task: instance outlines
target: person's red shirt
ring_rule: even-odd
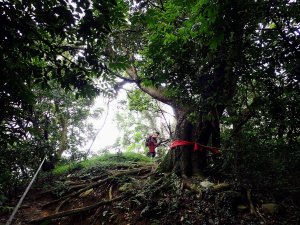
[[[151,152],[151,153],[155,152],[155,148],[156,148],[158,144],[157,143],[157,138],[152,136],[151,135],[150,140],[148,147],[149,147],[149,152]]]

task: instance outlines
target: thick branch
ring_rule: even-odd
[[[151,86],[146,86],[142,85],[141,80],[138,75],[137,72],[136,68],[133,66],[131,66],[131,68],[126,69],[127,74],[128,74],[132,79],[137,81],[136,83],[139,88],[139,89],[148,94],[155,99],[169,105],[171,105],[173,104],[173,100],[169,98],[164,95],[165,89],[166,88],[158,88]]]
[[[142,85],[143,78],[142,80],[138,75],[138,73],[134,65],[132,65],[126,69],[126,72],[129,77],[125,77],[113,71],[106,67],[105,69],[112,74],[117,77],[123,80],[120,85],[124,85],[125,82],[131,83],[135,83],[138,87],[139,89],[148,94],[155,99],[169,105],[173,105],[174,104],[173,100],[169,98],[164,95],[165,88],[156,88],[152,86],[152,87]],[[107,54],[112,57],[116,57],[117,53],[111,48],[107,49]],[[118,90],[120,86],[118,84],[115,89]],[[132,61],[133,61],[132,57],[128,56],[131,62]]]
[[[163,88],[147,87],[140,85],[142,84],[137,84],[140,89],[144,92],[148,94],[155,99],[164,103],[172,106],[174,104],[172,99],[169,98],[164,95],[165,89]]]

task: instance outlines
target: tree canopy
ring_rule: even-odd
[[[230,140],[241,132],[245,124],[257,121],[260,131],[267,129],[273,134],[264,136],[263,140],[270,138],[277,143],[279,135],[284,143],[292,143],[299,142],[299,120],[296,113],[299,109],[299,4],[295,1],[185,1],[167,0],[169,1],[135,1],[135,4],[129,4],[128,22],[122,33],[118,30],[113,31],[111,58],[117,62],[127,57],[127,67],[122,75],[120,68],[114,70],[125,81],[135,82],[139,88],[158,100],[171,105],[174,109],[177,119],[175,138],[207,144],[211,142],[213,146],[220,147],[221,143],[220,130],[222,126],[230,132]],[[197,158],[193,153],[183,150],[188,161]],[[177,166],[182,170],[192,171],[188,164],[182,163]],[[285,118],[293,123],[282,122]]]
[[[89,106],[89,102],[81,99],[87,97],[91,99],[98,94],[112,97],[125,83],[134,83],[139,89],[155,99],[173,107],[177,122],[173,138],[189,141],[224,149],[224,157],[235,162],[228,167],[236,172],[252,166],[247,160],[251,158],[261,158],[261,172],[267,164],[270,172],[274,168],[284,168],[287,172],[295,169],[300,156],[299,151],[299,105],[300,41],[299,37],[300,13],[300,5],[298,1],[236,0],[229,1],[213,0],[164,0],[64,1],[6,1],[0,2],[2,31],[0,35],[1,62],[0,93],[0,107],[6,110],[0,112],[1,129],[0,144],[5,150],[13,147],[27,136],[33,139],[36,126],[32,118],[38,118],[40,124],[45,125],[45,119],[51,110],[42,108],[42,102],[37,94],[52,96],[43,100],[56,109],[56,113],[52,120],[60,121],[61,134],[66,131],[66,118],[75,121],[76,113],[70,114],[69,108],[58,110],[63,104],[54,93],[46,90],[59,89],[59,93],[65,92],[72,105],[76,97],[79,102],[84,102],[84,108]],[[192,146],[180,146],[170,153],[168,170],[183,176],[201,175],[206,165],[204,152],[192,151]],[[137,91],[130,105],[143,110],[143,105],[150,102],[144,97],[137,101]],[[279,159],[282,153],[286,155],[286,162],[267,159],[263,152],[255,153],[252,149],[267,150],[275,159]],[[81,108],[73,107],[75,111]]]
[[[87,1],[83,0],[67,1],[62,0],[52,1],[15,1],[5,0],[0,2],[0,23],[1,27],[0,42],[0,51],[1,55],[0,62],[0,106],[1,110],[0,117],[1,181],[0,192],[10,190],[10,181],[31,172],[45,155],[57,154],[61,155],[63,151],[77,149],[83,142],[81,131],[86,130],[83,124],[83,119],[87,117],[93,98],[101,93],[106,96],[111,96],[115,93],[113,88],[109,88],[108,78],[103,72],[107,58],[104,53],[104,45],[112,27],[118,25],[124,18],[116,1]]]

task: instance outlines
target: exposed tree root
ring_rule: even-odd
[[[112,195],[113,185],[111,185],[109,189],[109,200],[112,200]]]
[[[63,201],[56,207],[55,212],[56,213],[58,213],[60,209],[64,204],[70,200],[70,198],[68,198]]]
[[[96,203],[95,204],[80,208],[78,208],[71,210],[65,211],[48,216],[40,218],[30,221],[30,223],[38,223],[49,220],[61,218],[67,216],[75,215],[86,211],[91,210],[103,205],[109,204],[113,202],[118,201],[125,198],[127,196],[123,195],[110,200],[106,200]]]
[[[158,173],[159,172],[156,171],[152,172],[141,177],[139,178],[144,179],[154,175],[157,175]]]
[[[150,186],[154,187],[150,189],[154,190],[152,192],[153,196],[154,195],[164,188],[165,186],[169,184],[168,181],[168,180],[164,182],[163,181],[164,181],[164,177],[163,177],[158,180],[156,181],[158,182],[152,182],[154,183]],[[161,183],[162,182],[162,184],[160,186],[156,187],[157,185]],[[154,188],[155,187],[157,188]]]
[[[59,199],[52,201],[42,206],[42,208],[44,208],[51,205],[66,199],[80,194],[83,192],[92,188],[100,185],[108,181],[113,178],[109,177],[111,178],[107,178],[103,180],[100,180],[89,185],[79,190],[68,195],[64,196]]]
[[[91,178],[90,180],[94,181],[97,180],[102,179],[112,174],[110,173],[108,174],[102,174],[102,175]]]
[[[249,189],[247,189],[247,198],[249,203],[250,209],[250,213],[254,215],[257,215],[256,211],[251,198],[251,190]]]
[[[198,194],[200,199],[202,198],[202,191],[200,187],[194,184],[193,184],[187,180],[183,180],[182,183],[182,189],[186,189],[191,191],[193,193]]]
[[[38,193],[35,197],[35,199],[39,199],[40,198],[44,196],[42,195],[49,194],[50,194],[58,188],[51,188],[53,189],[49,189],[49,190]]]
[[[99,171],[101,172],[96,174],[97,170],[93,171],[93,175],[98,177],[92,177],[90,173],[84,174],[85,170],[74,176],[75,182],[64,181],[59,183],[60,185],[56,192],[63,191],[65,196],[46,205],[54,204],[51,208],[39,214],[39,218],[35,217],[32,218],[32,213],[26,218],[26,224],[28,220],[32,224],[41,224],[50,222],[52,224],[63,224],[69,221],[76,223],[95,225],[100,223],[107,224],[174,224],[178,223],[187,224],[197,224],[207,221],[211,224],[217,224],[222,218],[222,224],[238,224],[240,216],[248,223],[252,218],[256,221],[263,221],[265,225],[270,222],[269,217],[265,216],[264,211],[259,211],[261,205],[253,205],[253,201],[257,201],[257,194],[253,195],[250,189],[245,193],[243,188],[240,192],[235,189],[232,183],[211,179],[210,186],[203,186],[200,178],[191,177],[185,179],[173,173],[162,173],[154,170],[149,166],[145,166],[134,169],[122,170],[115,170],[111,168],[107,168],[107,172]],[[22,216],[29,211],[39,211],[40,204],[35,207],[22,210]],[[40,203],[50,200],[48,195],[46,199],[41,199]],[[49,212],[54,214],[49,216]],[[95,203],[96,198],[99,202]],[[79,217],[81,221],[77,221]]]
[[[86,183],[84,184],[80,184],[72,186],[69,187],[68,190],[77,190],[85,187],[89,185],[90,185],[90,183]]]
[[[132,175],[137,174],[137,175],[152,171],[151,170],[151,168],[143,168],[139,169],[135,169],[130,171],[121,172],[109,177],[102,180],[98,180],[97,182],[92,183],[77,191],[62,197],[61,198],[50,202],[42,206],[42,208],[44,208],[69,198],[73,197],[80,194],[85,191],[98,186],[114,179],[121,176],[128,175]]]
[[[103,215],[100,213],[102,209],[100,208],[98,208],[93,216],[90,220],[91,222],[88,223],[92,225],[93,225],[97,224],[99,217]]]
[[[220,183],[213,186],[212,189],[215,191],[221,191],[226,190],[231,188],[233,186],[231,184],[227,183],[223,182],[225,183]]]

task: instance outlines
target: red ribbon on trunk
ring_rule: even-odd
[[[207,146],[200,144],[196,142],[193,142],[181,140],[175,140],[171,143],[170,148],[172,149],[178,146],[187,146],[191,145],[195,146],[193,148],[194,151],[200,150],[198,151],[207,150],[209,151],[213,153],[211,154],[221,154],[219,148]]]

